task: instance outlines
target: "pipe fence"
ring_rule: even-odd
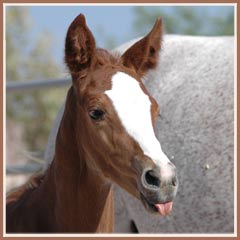
[[[9,93],[13,93],[25,91],[29,91],[41,89],[48,89],[52,87],[64,87],[70,85],[71,82],[70,79],[50,79],[48,80],[37,80],[31,81],[17,82],[13,81],[9,82],[6,83],[6,92]]]

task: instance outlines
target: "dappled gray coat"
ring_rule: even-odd
[[[166,217],[151,215],[145,210],[140,201],[133,198],[123,190],[115,185],[115,232],[124,232],[137,231],[141,233],[232,233],[234,229],[234,107],[234,42],[232,37],[199,37],[177,36],[164,36],[159,64],[156,70],[149,72],[144,81],[147,88],[160,105],[161,115],[157,124],[157,135],[161,143],[163,150],[177,167],[179,182],[179,188],[174,204],[172,213]],[[64,107],[62,107],[54,124],[49,140],[45,155],[47,162],[52,160],[55,144],[56,135]],[[134,42],[133,41],[118,48],[117,51],[122,52]],[[131,227],[134,222],[135,228]]]

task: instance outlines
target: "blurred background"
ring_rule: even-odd
[[[234,35],[234,6],[228,6],[101,6],[81,6],[5,6],[6,72],[6,154],[7,176],[6,181],[7,191],[25,182],[27,177],[34,171],[41,169],[44,157],[44,151],[46,147],[49,133],[53,122],[64,100],[70,84],[68,72],[64,64],[64,44],[66,31],[73,19],[80,13],[84,13],[88,25],[95,37],[98,46],[109,49],[115,48],[121,44],[148,33],[158,16],[162,16],[165,34],[198,35],[211,36]],[[64,80],[57,84],[57,79]],[[52,83],[50,87],[47,83]]]

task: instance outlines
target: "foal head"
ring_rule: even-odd
[[[76,104],[76,136],[79,152],[85,156],[87,169],[94,171],[107,181],[116,183],[142,201],[145,207],[149,210],[164,215],[170,212],[172,207],[172,202],[177,190],[177,181],[175,167],[161,150],[161,146],[154,133],[154,127],[156,119],[159,114],[159,109],[158,105],[145,88],[141,80],[147,71],[156,67],[161,40],[161,20],[158,19],[150,33],[132,46],[121,56],[114,56],[105,50],[96,48],[94,37],[88,28],[83,15],[79,15],[72,23],[67,32],[65,48],[65,60],[72,77],[72,90]]]

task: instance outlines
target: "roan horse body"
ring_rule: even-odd
[[[57,134],[54,159],[44,174],[33,176],[30,181],[7,197],[6,220],[6,229],[8,233],[15,232],[113,232],[113,202],[112,181],[142,201],[146,209],[153,213],[165,215],[171,212],[173,200],[176,194],[178,185],[175,167],[161,150],[160,144],[156,138],[153,130],[159,111],[158,104],[149,94],[140,80],[150,69],[154,69],[157,63],[161,40],[161,20],[157,20],[151,32],[131,47],[121,56],[113,56],[105,50],[96,48],[94,37],[88,28],[83,15],[79,15],[73,22],[68,30],[65,47],[65,60],[72,77],[72,85],[67,96],[63,117]]]
[[[119,188],[115,188],[115,196],[119,199],[114,205],[119,215],[115,215],[116,223],[120,221],[120,213],[127,209],[124,217],[129,214],[129,219],[133,220],[140,233],[234,233],[234,227],[234,181],[234,132],[234,54],[236,50],[234,46],[234,36],[220,36],[216,37],[196,36],[164,35],[162,46],[160,64],[144,78],[144,84],[153,97],[161,104],[161,115],[156,125],[156,133],[162,144],[163,149],[173,161],[178,170],[179,188],[172,213],[166,218],[160,218],[146,213],[140,204],[128,194]],[[116,49],[120,54],[135,42],[132,41],[121,46]],[[119,201],[123,201],[127,204],[124,208],[118,209]],[[123,232],[122,228],[115,226],[116,231]]]

